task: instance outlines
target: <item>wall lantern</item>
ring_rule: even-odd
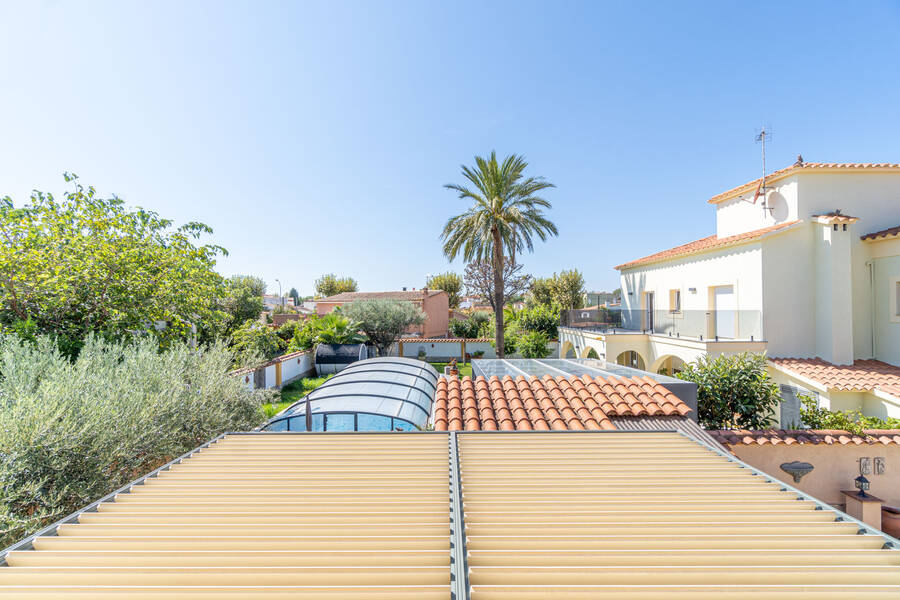
[[[867,497],[866,491],[870,488],[870,484],[869,480],[862,475],[859,475],[854,481],[855,487],[860,490],[858,495],[861,497]]]

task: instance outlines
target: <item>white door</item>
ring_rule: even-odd
[[[736,305],[733,286],[728,286],[720,286],[715,288],[715,313],[716,335],[721,338],[735,338],[735,311]]]

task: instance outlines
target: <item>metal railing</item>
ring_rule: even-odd
[[[686,310],[674,311],[666,309],[646,310],[598,310],[574,309],[563,312],[561,325],[605,333],[643,333],[701,340],[720,341],[734,340],[751,341],[763,341],[762,310]]]

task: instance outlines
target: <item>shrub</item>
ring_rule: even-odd
[[[319,343],[332,344],[357,344],[365,341],[365,336],[361,334],[359,324],[336,311],[323,316],[312,315],[299,326],[294,329],[294,335],[287,347],[288,352],[302,351],[312,349]]]
[[[677,378],[698,383],[698,415],[700,423],[708,429],[762,429],[770,425],[775,414],[774,410],[780,401],[778,386],[772,382],[766,369],[766,359],[764,354],[745,352],[735,355],[703,356],[695,363],[688,363],[680,373],[676,374]]]
[[[538,304],[520,311],[518,315],[518,321],[520,329],[524,331],[539,332],[544,334],[547,339],[558,339],[558,328],[560,317],[560,311],[558,305],[552,305]]]
[[[861,436],[866,429],[900,429],[900,419],[892,418],[883,419],[863,415],[859,410],[845,411],[832,411],[819,407],[817,399],[807,396],[801,395],[801,405],[800,414],[803,424],[814,429],[824,429],[845,430]]]
[[[491,321],[490,314],[480,311],[472,314],[464,320],[458,319],[451,320],[449,329],[452,335],[458,338],[473,339],[481,337],[493,337],[493,329],[489,335],[483,335],[483,330]]]
[[[303,327],[303,321],[299,320],[291,320],[286,322],[276,329],[275,333],[280,338],[286,342],[290,342],[290,340],[294,338],[296,330]]]
[[[239,366],[253,366],[259,362],[269,360],[278,356],[283,353],[287,345],[271,328],[257,320],[248,320],[234,332],[232,340],[232,347],[235,354],[235,364]]]
[[[0,547],[7,544],[87,504],[227,430],[248,430],[263,421],[262,403],[271,393],[245,389],[241,379],[225,376],[233,360],[232,353],[220,343],[197,350],[179,342],[160,353],[157,339],[149,338],[130,345],[87,337],[78,358],[71,363],[48,337],[39,337],[33,345],[11,336],[0,336],[0,505]]]
[[[547,357],[553,352],[548,346],[548,338],[544,333],[536,331],[531,331],[518,336],[517,343],[520,352],[524,358],[534,358],[538,359]]]
[[[387,299],[356,300],[345,307],[345,314],[359,324],[359,328],[365,333],[367,338],[378,350],[380,356],[386,356],[392,344],[408,329],[413,325],[420,325],[424,323],[425,317],[424,313],[412,303]]]

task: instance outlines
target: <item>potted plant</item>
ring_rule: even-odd
[[[449,373],[451,376],[458,377],[459,375],[459,371],[456,360],[455,358],[450,360],[449,367]]]

